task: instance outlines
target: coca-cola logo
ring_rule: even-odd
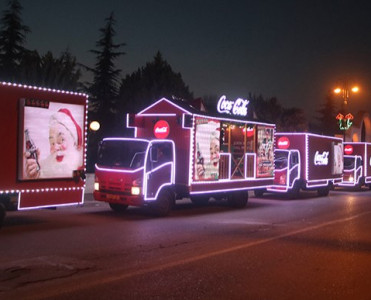
[[[288,149],[290,145],[290,140],[286,137],[280,137],[277,142],[277,147],[280,149]]]
[[[164,120],[158,120],[154,126],[154,134],[156,138],[160,139],[164,139],[168,137],[170,130],[170,128],[168,122]]]
[[[351,145],[346,145],[344,148],[344,153],[347,155],[351,155],[353,152],[353,146]]]
[[[321,152],[323,153],[319,153],[319,151],[316,151],[314,158],[314,164],[317,165],[328,165],[328,160],[329,152],[327,151]]]
[[[219,113],[234,114],[232,115],[242,116],[246,116],[247,114],[247,106],[249,102],[250,101],[239,98],[234,101],[227,100],[225,95],[223,95],[219,100],[217,105],[217,109]]]

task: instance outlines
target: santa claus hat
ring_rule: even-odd
[[[63,108],[58,110],[58,112],[57,112],[51,116],[50,123],[56,122],[61,124],[69,131],[75,142],[76,148],[80,149],[82,145],[82,132],[81,128],[73,117],[70,111],[66,108]]]

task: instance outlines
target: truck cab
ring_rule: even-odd
[[[362,188],[362,186],[371,186],[371,143],[361,142],[348,142],[344,144],[344,173],[342,181],[339,186],[358,190]]]
[[[293,188],[295,184],[300,178],[300,155],[298,150],[275,150],[275,172],[274,185],[276,185],[277,189],[282,189],[282,191],[286,191]]]
[[[172,186],[174,183],[174,172],[175,158],[174,143],[169,140],[153,140],[122,138],[105,138],[99,146],[94,189],[94,196],[96,200],[105,201],[109,202],[110,206],[113,210],[120,211],[124,210],[130,205],[136,206],[149,205],[153,204],[160,194],[166,194],[166,199],[163,200],[158,210],[163,209],[165,214],[172,204],[173,200]]]

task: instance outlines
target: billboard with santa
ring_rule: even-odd
[[[220,121],[203,117],[195,117],[195,143],[196,149],[195,153],[194,166],[194,180],[219,180],[219,166],[220,144]]]
[[[83,146],[84,138],[83,134],[84,118],[84,105],[69,104],[35,99],[21,99],[20,112],[20,144],[18,156],[19,164],[18,178],[21,180],[34,180],[56,178],[73,178],[73,171],[82,169],[84,157]]]

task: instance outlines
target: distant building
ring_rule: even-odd
[[[353,122],[353,125],[346,131],[345,136],[345,141],[350,142],[371,142],[371,121],[369,112],[361,111],[355,115]]]

